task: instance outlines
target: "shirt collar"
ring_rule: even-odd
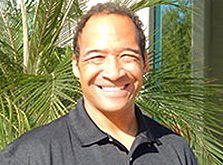
[[[87,113],[84,107],[84,100],[82,97],[78,102],[75,108],[75,109],[70,112],[69,116],[71,123],[72,128],[77,137],[80,142],[82,146],[87,146],[97,142],[103,139],[107,138],[107,135],[100,130],[94,123],[90,118]]]
[[[108,135],[104,132],[99,129],[96,125],[90,118],[87,113],[84,107],[84,100],[82,97],[78,102],[74,110],[73,110],[69,113],[69,117],[71,124],[71,126],[82,146],[88,146],[98,142],[104,139],[108,138]],[[156,140],[152,134],[149,128],[149,126],[145,121],[144,116],[140,110],[136,105],[135,107],[137,120],[138,122],[138,129],[139,127],[138,135],[141,139],[142,142],[147,142],[151,143],[156,142]]]
[[[158,139],[157,138],[156,139],[154,134],[150,128],[151,127],[153,127],[153,122],[150,121],[153,119],[149,120],[148,120],[149,118],[145,116],[137,105],[135,105],[135,111],[138,124],[138,132],[137,137],[139,137],[140,141],[140,143],[155,143],[159,144],[160,143]]]

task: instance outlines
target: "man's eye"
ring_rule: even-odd
[[[104,56],[98,55],[97,56],[93,56],[87,59],[87,62],[98,65],[103,63],[104,61]]]
[[[128,54],[124,54],[122,55],[121,56],[121,61],[129,63],[130,62],[140,62],[140,57],[138,55]]]

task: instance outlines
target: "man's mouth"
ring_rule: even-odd
[[[105,92],[114,92],[122,90],[124,90],[130,85],[128,84],[121,86],[103,86],[99,85],[97,86]]]

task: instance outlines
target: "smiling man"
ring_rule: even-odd
[[[79,56],[74,55],[73,60],[73,69],[76,76],[80,79],[84,100],[84,105],[88,114],[101,130],[108,133],[123,144],[129,150],[137,133],[137,123],[135,115],[135,110],[134,99],[138,92],[142,84],[142,77],[146,70],[147,63],[144,62],[139,46],[137,39],[135,26],[129,17],[123,15],[113,14],[114,13],[109,14],[101,12],[89,18],[79,35],[77,40],[77,44],[79,47]]]
[[[79,101],[75,109],[63,117],[47,125],[35,129],[30,132],[25,134],[7,147],[2,153],[0,159],[0,165],[108,165],[192,165],[196,164],[194,155],[186,142],[180,137],[168,129],[146,116],[142,114],[141,110],[135,105],[134,101],[142,85],[142,79],[148,68],[147,54],[145,48],[145,38],[142,28],[142,23],[134,13],[130,12],[127,8],[111,3],[95,5],[82,19],[78,24],[75,34],[74,39],[73,71],[76,77],[80,79],[83,96]]]

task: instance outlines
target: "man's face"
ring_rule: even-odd
[[[93,16],[88,20],[79,37],[78,42],[80,50],[80,54],[78,63],[74,55],[73,60],[73,69],[75,74],[80,80],[82,90],[85,102],[85,106],[88,108],[93,108],[102,112],[113,112],[121,110],[128,110],[134,107],[134,99],[142,85],[142,77],[145,71],[145,67],[140,53],[139,46],[136,39],[136,30],[134,25],[128,17],[115,14],[108,15],[99,15]]]

